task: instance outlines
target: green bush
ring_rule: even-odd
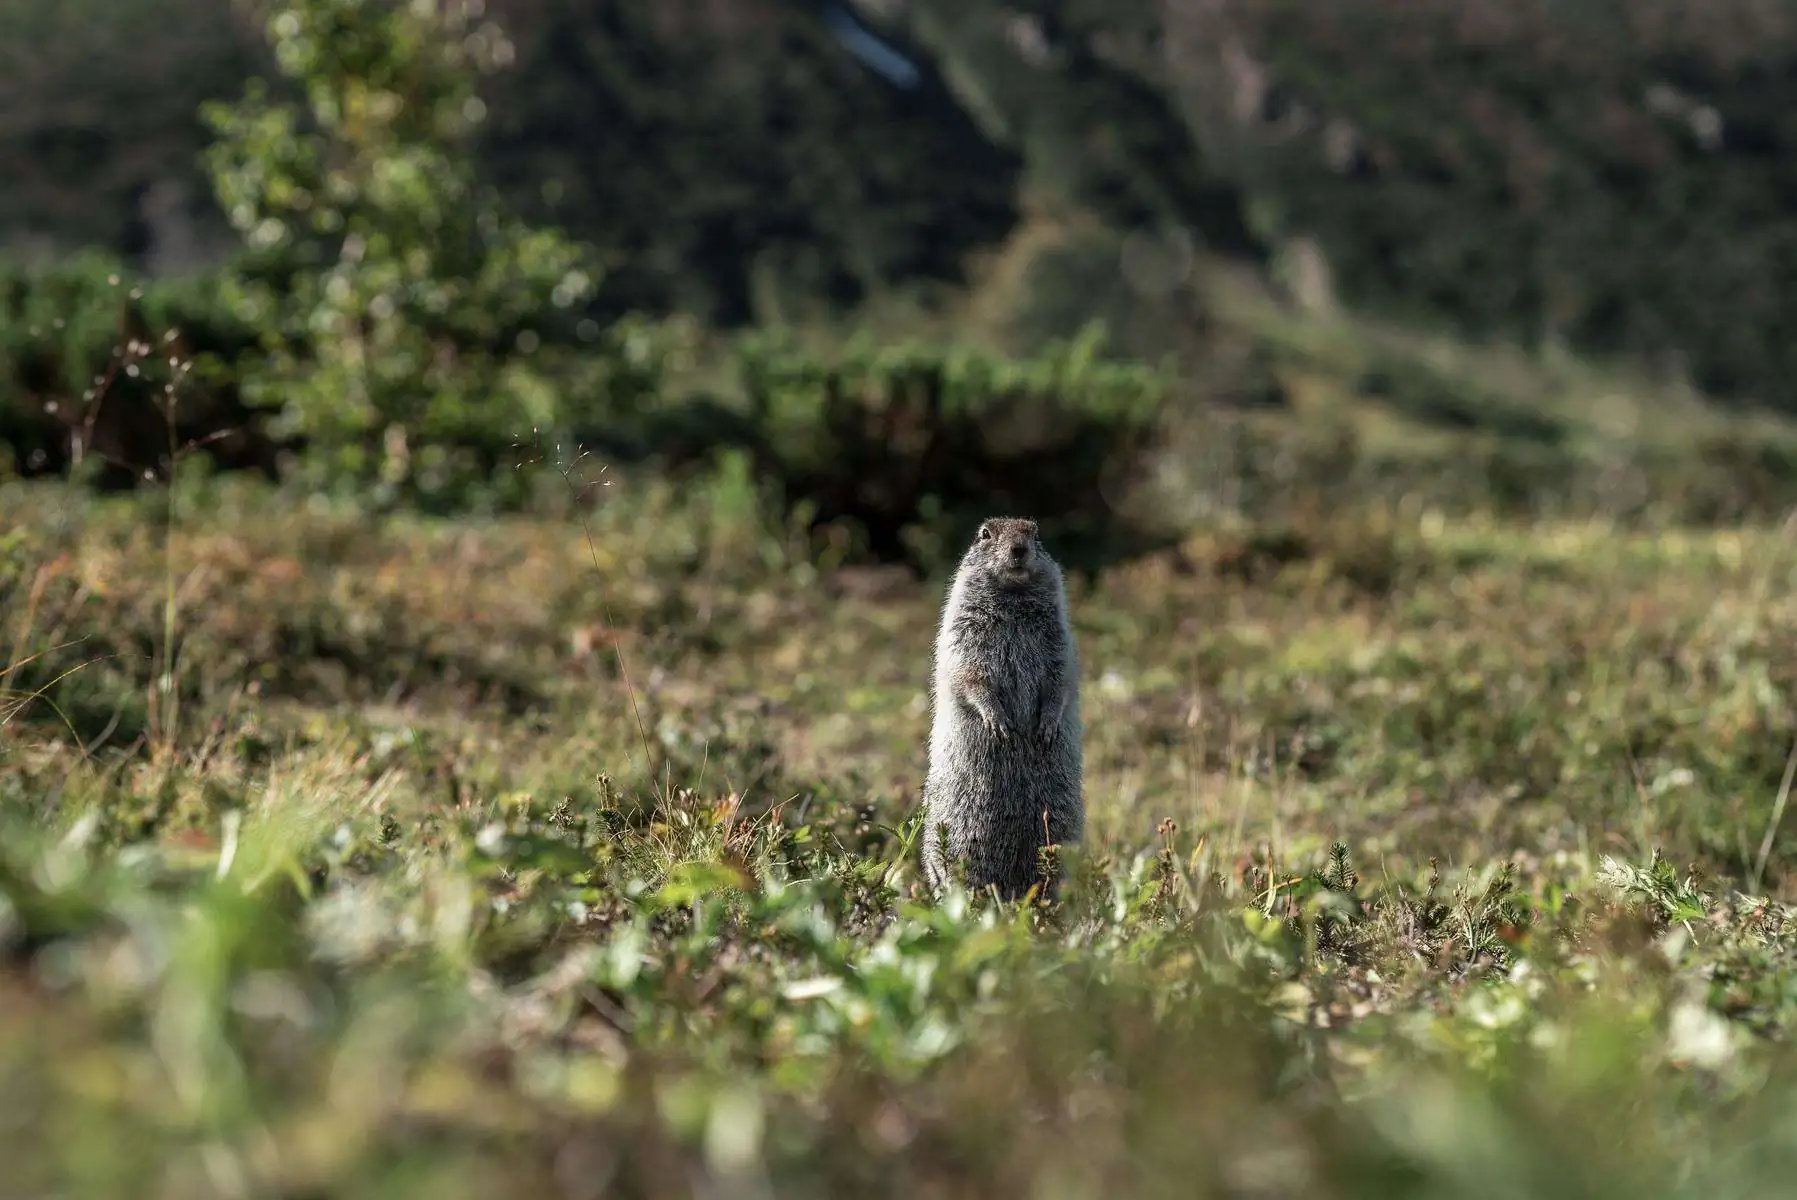
[[[243,379],[266,380],[265,346],[274,335],[254,322],[259,310],[242,304],[242,267],[184,279],[140,281],[113,258],[91,253],[50,269],[0,269],[0,474],[65,475],[78,470],[103,487],[121,487],[166,475],[172,433],[177,456],[200,453],[219,469],[253,469],[273,479],[301,460],[300,487],[359,485],[367,481],[342,469],[343,442],[315,426],[285,427],[244,396]],[[661,389],[664,360],[679,344],[664,325],[630,319],[592,333],[594,349],[582,355],[572,344],[551,349],[557,360],[552,420],[540,424],[545,440],[625,446],[639,458],[663,425],[620,420],[619,397],[631,397],[633,410]],[[430,427],[403,448],[414,465],[408,490],[412,502],[449,507],[523,494],[512,466],[537,427],[507,408],[474,404],[455,428]],[[377,481],[363,496],[397,495],[400,489]],[[445,486],[449,464],[461,470],[453,489]],[[178,381],[172,408],[167,387]]]
[[[259,82],[234,106],[210,105],[205,115],[219,138],[207,158],[221,205],[248,245],[246,261],[224,290],[235,311],[261,331],[260,353],[245,363],[241,382],[249,404],[273,411],[275,434],[305,439],[307,479],[316,487],[373,488],[378,495],[458,504],[469,488],[504,494],[514,473],[503,470],[506,447],[537,428],[561,428],[571,415],[563,398],[573,383],[591,405],[626,407],[656,382],[633,364],[618,372],[593,368],[591,360],[619,349],[587,311],[600,275],[586,251],[558,233],[518,221],[475,176],[468,142],[485,114],[474,84],[513,53],[503,31],[468,4],[394,6],[372,0],[292,0],[273,9],[266,28],[282,71],[306,97],[306,108],[275,101]]]
[[[787,510],[804,509],[814,527],[843,526],[877,558],[929,569],[956,554],[982,518],[1006,511],[1034,516],[1068,562],[1081,563],[1114,553],[1138,537],[1118,505],[1155,437],[1166,381],[1158,370],[1103,360],[1101,329],[1052,348],[1036,359],[1012,361],[974,350],[911,345],[852,347],[835,363],[797,351],[777,337],[755,336],[740,343],[739,367],[757,438],[757,469],[774,484]]]

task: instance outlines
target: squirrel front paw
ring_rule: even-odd
[[[1052,745],[1060,735],[1061,729],[1061,724],[1058,716],[1045,715],[1039,721],[1037,731],[1038,738],[1045,745]]]
[[[1001,714],[982,714],[982,719],[989,733],[997,739],[1008,739],[1011,732],[1010,725]]]

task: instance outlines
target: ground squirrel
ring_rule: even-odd
[[[986,521],[962,560],[945,602],[935,648],[929,766],[925,785],[924,864],[926,879],[937,888],[948,880],[951,863],[964,863],[969,886],[994,886],[1013,899],[1037,882],[1040,847],[1076,843],[1083,834],[1082,755],[1077,663],[1060,568],[1040,545],[1035,521],[1002,517]]]

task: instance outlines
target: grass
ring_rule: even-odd
[[[1199,523],[1182,546],[1073,583],[1087,715],[1089,842],[1065,853],[1069,885],[1052,906],[922,896],[914,838],[937,583],[824,563],[737,490],[621,477],[582,526],[563,518],[380,521],[219,480],[131,500],[41,485],[0,489],[0,638],[11,650],[0,721],[0,1150],[11,1194],[38,1196],[789,1195],[1658,1196],[1775,1194],[1797,1153],[1788,1033],[1797,1022],[1797,833],[1786,814],[1797,686],[1797,544],[1774,524],[1645,532],[1597,522],[1518,522],[1369,505],[1273,523]]]

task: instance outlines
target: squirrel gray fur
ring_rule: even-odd
[[[1017,898],[1039,881],[1052,890],[1057,881],[1037,878],[1040,848],[1079,842],[1084,826],[1078,666],[1061,571],[1040,544],[1036,521],[997,517],[984,522],[960,564],[943,609],[935,647],[929,768],[924,788],[925,813],[923,859],[926,881],[938,889],[949,880],[952,863],[963,863],[970,888],[994,886],[1007,898]]]

